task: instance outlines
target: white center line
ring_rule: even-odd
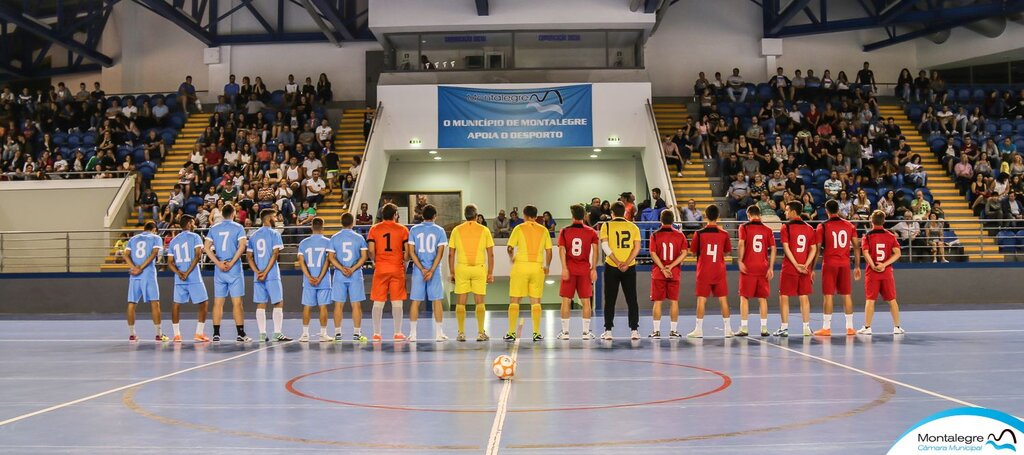
[[[499,397],[496,413],[489,436],[488,443],[485,452],[486,455],[496,455],[499,451],[500,441],[507,410],[508,402],[511,390],[512,379],[504,381]],[[517,337],[512,347],[510,354],[514,364],[516,364],[521,337]],[[521,319],[516,333],[521,334],[524,320]]]
[[[285,345],[292,342],[286,342],[267,346],[227,358],[202,364],[156,377],[119,387],[74,400],[52,406],[5,420],[0,421],[0,427],[12,423],[32,417],[78,404],[125,390],[158,381],[200,369],[216,365],[234,360],[276,347]]]

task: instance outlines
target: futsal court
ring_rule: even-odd
[[[205,344],[152,342],[140,323],[141,343],[125,342],[122,320],[9,320],[1,322],[0,345],[5,367],[0,392],[0,450],[5,453],[280,453],[284,452],[411,453],[884,453],[909,425],[935,412],[959,406],[991,406],[1015,415],[1024,414],[1024,367],[1020,366],[1023,310],[1018,309],[906,311],[903,320],[909,334],[893,337],[886,313],[879,312],[874,337],[722,338],[711,314],[705,321],[705,339],[629,340],[623,317],[614,341],[579,341],[580,320],[573,319],[573,341],[433,342],[426,316],[421,318],[421,341],[414,343],[318,343],[238,344],[232,341]],[[518,361],[517,377],[506,383],[495,378],[489,369],[493,357],[511,353]],[[487,327],[492,336],[507,328],[503,313],[488,313]],[[557,312],[545,311],[544,333],[556,333]],[[297,319],[285,322],[288,334],[300,330]],[[650,332],[650,317],[642,319],[641,334]],[[680,327],[688,330],[693,318],[682,317]],[[454,320],[448,319],[445,331],[454,334]],[[385,339],[392,326],[385,321]]]

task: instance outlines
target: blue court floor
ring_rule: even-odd
[[[147,314],[140,314],[138,344],[128,344],[123,322],[116,320],[0,321],[0,453],[35,453],[421,453],[883,453],[911,425],[934,412],[967,405],[992,407],[1014,415],[1024,415],[1023,310],[948,311],[908,311],[903,314],[907,335],[893,337],[886,306],[880,306],[873,337],[722,339],[719,317],[708,315],[704,340],[629,341],[623,313],[613,342],[579,341],[580,320],[573,320],[571,341],[557,341],[558,313],[544,312],[545,342],[435,342],[427,316],[421,317],[418,343],[284,343],[269,345],[155,343]],[[514,353],[518,359],[518,376],[508,384],[495,379],[489,369],[494,356]],[[489,313],[488,330],[496,338],[507,329],[503,313]],[[299,335],[299,321],[286,321],[288,335]],[[681,332],[692,329],[693,317],[681,317]],[[641,331],[645,337],[650,328],[650,315],[643,315]],[[182,333],[193,333],[194,321],[183,320]],[[446,331],[454,338],[454,320],[447,314]],[[835,315],[834,327],[843,329],[842,315]],[[391,321],[385,321],[385,338],[391,334]],[[247,329],[256,331],[250,310]]]

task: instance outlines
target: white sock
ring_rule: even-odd
[[[444,323],[435,321],[434,323],[435,329],[435,334],[438,335],[442,335],[444,334],[443,329],[443,324]]]
[[[414,338],[416,338],[417,332],[417,325],[418,321],[414,321],[410,320],[410,322],[409,337]]]
[[[391,303],[391,307],[393,319],[395,333],[402,333],[403,313],[403,301],[396,301],[392,300]]]
[[[846,327],[848,328],[852,328],[854,327],[853,322],[853,315],[851,314],[847,314],[845,315]]]
[[[696,321],[695,330],[702,330],[703,320],[702,318],[697,318]]]
[[[172,323],[172,325],[173,331],[175,336],[180,336],[180,324],[178,323]]]
[[[354,330],[354,335],[361,335],[361,328],[359,327],[355,327]],[[340,330],[339,328],[339,332],[340,334]]]
[[[804,322],[802,325],[804,330],[809,330],[810,326],[811,325],[807,322]]]
[[[162,335],[162,332],[161,325],[159,324],[154,323],[154,324],[156,335]]]
[[[309,331],[309,326],[307,325],[303,325],[302,333],[303,335],[308,337]]]
[[[592,319],[583,319],[583,332],[586,333],[590,332],[591,320]]]
[[[194,332],[198,335],[204,334],[205,330],[205,321],[203,322],[197,322],[196,327],[196,332]]]
[[[384,302],[378,302],[374,301],[372,308],[372,316],[373,334],[378,336],[381,332],[382,318],[384,306]]]
[[[731,332],[731,317],[727,317],[723,316],[723,328],[725,332]]]
[[[748,328],[748,322],[746,319],[742,319],[740,322],[740,329],[743,330],[747,330]]]
[[[675,332],[677,331],[678,325],[678,321],[670,321],[670,331]]]
[[[828,330],[831,328],[831,324],[832,314],[823,314],[823,329]]]
[[[787,330],[789,326],[789,324],[787,323],[781,323],[781,329],[783,330]]]
[[[762,328],[766,328],[767,326],[767,318],[761,318],[760,321],[760,327]]]
[[[128,325],[129,334],[133,336],[136,335],[135,329],[134,325]]]
[[[325,337],[327,336],[327,328],[325,327],[320,327],[320,336]]]
[[[274,332],[276,334],[282,333],[283,322],[284,318],[283,312],[283,308],[275,307],[272,311],[272,318],[273,322]]]
[[[569,319],[563,319],[565,318],[561,319],[561,328],[563,333],[568,333],[569,329]]]
[[[265,309],[258,308],[256,311],[256,320],[258,328],[258,332],[261,334],[266,334],[266,313]]]

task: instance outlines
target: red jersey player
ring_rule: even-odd
[[[730,325],[730,317],[727,297],[729,292],[726,272],[725,255],[731,252],[731,242],[728,234],[717,225],[719,210],[716,205],[710,205],[704,210],[704,215],[707,225],[702,229],[694,233],[690,245],[690,252],[697,256],[696,286],[695,293],[697,298],[696,323],[695,329],[686,336],[690,338],[703,338],[702,326],[707,298],[712,295],[716,296],[720,303],[724,326],[724,334],[727,338],[733,336]]]
[[[776,258],[776,249],[773,231],[761,222],[761,214],[758,205],[751,205],[746,211],[750,221],[739,227],[739,261],[740,275],[739,287],[741,320],[739,331],[735,334],[742,337],[748,335],[749,298],[757,298],[759,303],[760,325],[760,333],[762,337],[768,336],[769,332],[767,328],[767,301],[770,291],[770,281],[773,276],[774,265]]]
[[[572,225],[562,229],[559,234],[557,243],[562,266],[560,292],[561,302],[561,320],[562,330],[557,339],[565,340],[569,339],[569,323],[572,297],[579,296],[582,305],[583,335],[584,341],[595,338],[590,329],[592,307],[591,302],[593,283],[596,279],[596,268],[598,257],[598,233],[584,223],[585,211],[582,205],[574,205],[569,208],[573,219]]]
[[[661,227],[650,236],[649,247],[654,266],[651,272],[651,299],[653,303],[652,315],[653,319],[653,330],[649,338],[660,338],[661,312],[661,304],[663,300],[670,300],[670,338],[681,338],[678,328],[678,309],[681,274],[680,266],[688,254],[688,246],[685,234],[673,228],[674,218],[674,210],[663,210],[660,215]]]
[[[823,309],[823,328],[813,333],[817,336],[831,336],[831,321],[833,309],[833,295],[837,293],[844,298],[844,308],[847,335],[854,335],[853,320],[853,304],[851,295],[850,264],[849,258],[852,246],[855,258],[854,279],[861,279],[859,238],[853,225],[839,216],[839,202],[830,200],[824,205],[829,218],[816,228],[816,243],[820,245],[823,260],[821,272],[821,287],[824,298]]]
[[[780,314],[782,321],[782,327],[776,332],[776,336],[788,337],[789,297],[797,296],[799,299],[803,325],[803,336],[812,336],[809,323],[810,307],[809,296],[812,291],[812,276],[817,247],[815,243],[815,230],[801,218],[802,204],[796,201],[790,201],[786,207],[787,223],[782,226],[780,236],[785,256],[783,263],[780,281]]]
[[[861,247],[868,266],[865,277],[865,294],[866,298],[865,315],[865,325],[856,332],[863,335],[872,335],[871,323],[874,313],[874,304],[879,294],[888,302],[894,325],[893,335],[900,335],[906,333],[901,327],[892,266],[901,256],[900,246],[895,235],[884,228],[885,216],[884,212],[876,210],[871,216],[872,230],[866,233],[863,238]]]

